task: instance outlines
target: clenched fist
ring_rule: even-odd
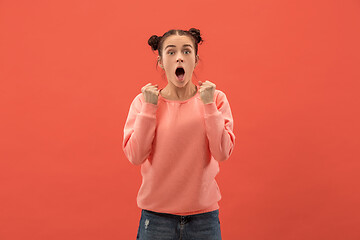
[[[142,88],[141,90],[143,95],[146,102],[151,103],[155,105],[157,105],[158,101],[158,98],[159,92],[157,83],[156,85],[151,85],[153,84],[149,83],[143,87]]]
[[[200,97],[204,104],[206,104],[214,102],[214,95],[216,87],[217,86],[213,83],[209,81],[202,82],[200,81],[198,82],[200,87],[199,91],[200,93]]]

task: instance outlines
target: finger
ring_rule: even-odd
[[[152,91],[157,91],[159,89],[156,87],[148,87],[147,89],[151,90]]]
[[[142,87],[142,90],[148,87],[148,85],[149,87],[151,83],[149,83],[145,85]]]
[[[215,84],[208,82],[204,83],[203,84],[204,87],[209,87],[209,88],[217,86]]]
[[[153,88],[146,88],[146,90],[145,88],[143,92],[149,93],[153,93],[157,91],[157,89]]]
[[[157,89],[148,89],[144,92],[152,93],[156,93],[157,91]]]

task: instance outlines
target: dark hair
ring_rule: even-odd
[[[200,33],[200,30],[195,28],[191,28],[187,31],[188,30],[182,30],[174,29],[170,30],[167,32],[162,36],[153,35],[149,38],[148,43],[151,47],[153,51],[159,50],[158,51],[158,55],[162,57],[162,47],[163,43],[167,37],[178,34],[179,35],[186,35],[190,37],[193,41],[195,49],[195,55],[197,55],[198,49],[198,44],[202,42],[203,42],[203,40]]]

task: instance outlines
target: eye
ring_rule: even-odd
[[[188,50],[185,50],[184,53],[186,54],[190,54],[192,52]]]
[[[173,55],[175,53],[173,51],[169,51],[168,53],[169,55]]]

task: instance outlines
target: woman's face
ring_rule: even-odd
[[[195,56],[195,52],[194,45],[192,40],[189,36],[183,35],[171,35],[165,39],[162,48],[162,56],[159,60],[159,64],[165,70],[168,82],[178,87],[182,87],[186,85],[191,80],[194,69],[197,64],[197,56]]]

